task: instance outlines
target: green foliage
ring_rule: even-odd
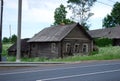
[[[113,40],[112,39],[104,38],[97,38],[95,39],[94,40],[96,45],[102,47],[108,46],[113,44]]]
[[[96,0],[69,0],[67,2],[69,3],[73,3],[78,5],[81,4],[84,6],[89,5],[87,6],[92,6],[93,4]]]
[[[3,43],[7,43],[10,42],[10,39],[6,37],[3,38]]]
[[[24,62],[44,62],[48,59],[47,58],[35,57],[33,58],[22,58],[21,61]]]
[[[55,59],[50,59],[37,57],[33,58],[22,58],[21,61],[24,62],[75,62],[79,61],[94,60],[109,60],[116,59],[120,59],[120,47],[118,46],[111,46],[107,47],[101,47],[100,46],[99,51],[95,52],[88,56],[84,55],[86,56],[79,56],[79,55],[67,57],[62,59],[61,58]],[[10,61],[14,61],[17,59],[14,57],[8,57],[7,60]]]
[[[85,30],[89,30],[89,28],[90,26],[85,22],[81,24],[85,29]]]
[[[48,60],[47,58],[36,57],[32,58],[24,58],[26,57],[20,59],[22,60],[20,61],[25,62],[44,62]],[[16,57],[14,56],[8,56],[7,61],[16,61]]]
[[[7,59],[7,61],[14,62],[16,61],[16,57],[12,56],[8,56]]]
[[[84,25],[87,30],[89,28],[89,25],[85,25],[87,24],[87,20],[94,14],[90,12],[90,10],[96,0],[69,0],[67,1],[69,5],[68,6],[71,11],[72,9],[72,14],[73,14],[72,18],[73,20],[79,22],[84,28]]]
[[[14,35],[12,35],[11,40],[12,43],[15,43],[17,41],[17,37],[14,33]]]
[[[8,56],[7,53],[8,55],[7,49],[13,44],[9,43],[10,44],[6,43],[8,44],[3,44],[2,52],[2,56]]]
[[[2,41],[4,44],[11,43],[15,43],[17,40],[17,36],[14,34],[13,33],[12,37],[9,38],[5,37],[4,37]]]
[[[109,16],[108,14],[103,20],[103,27],[107,28],[111,27],[115,27],[116,25],[120,25],[120,13],[119,15],[120,11],[120,2],[116,2],[113,7],[112,11]]]
[[[90,55],[94,55],[98,54],[99,51],[98,50],[90,52]]]
[[[65,6],[61,4],[59,8],[56,8],[54,14],[54,18],[55,20],[54,25],[59,25],[63,23],[64,24],[70,24],[74,22],[69,19],[66,19],[66,13],[67,15],[66,7],[63,7]]]
[[[120,47],[118,46],[111,46],[107,47],[101,47],[99,48],[99,52],[97,53],[94,54],[96,55],[85,56],[81,56],[77,55],[77,56],[68,57],[61,59],[62,58],[56,59],[52,59],[48,61],[51,62],[49,61],[54,62],[75,62],[80,61],[93,60],[109,60],[116,59],[120,59]]]

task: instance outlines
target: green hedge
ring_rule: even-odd
[[[113,40],[112,39],[104,38],[98,38],[94,39],[96,45],[100,47],[105,47],[106,46],[113,45]]]

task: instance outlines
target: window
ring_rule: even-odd
[[[71,48],[71,44],[70,43],[66,43],[66,52],[69,53],[71,49],[69,48]]]
[[[83,44],[83,48],[81,49],[83,49],[83,53],[87,53],[88,51],[88,44]]]
[[[32,44],[32,47],[35,48],[35,44]]]
[[[53,43],[51,45],[51,52],[53,52],[53,54],[56,50],[56,45],[57,44]]]
[[[75,44],[74,47],[74,51],[75,53],[79,53],[80,44],[79,46],[79,44]]]

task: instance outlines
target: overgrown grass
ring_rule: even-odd
[[[3,44],[2,52],[2,56],[8,56],[8,54],[7,49],[13,44],[10,43],[8,44]]]
[[[58,59],[52,59],[49,61],[53,62],[51,61],[56,62],[74,62],[79,61],[92,60],[109,60],[116,59],[120,59],[120,47],[118,46],[112,47],[114,46],[110,46],[108,47],[103,47],[99,48],[99,52],[97,54],[88,56],[74,56],[61,59],[62,58]]]
[[[116,59],[120,59],[120,46],[114,46],[116,47],[110,46],[108,47],[101,47],[99,48],[99,52],[97,53],[92,55],[92,54],[88,56],[82,56],[76,55],[78,56],[72,56],[61,59],[62,58],[54,59],[40,58],[39,57],[35,58],[22,58],[21,61],[26,62],[74,62],[78,61],[93,60],[109,60]],[[8,61],[15,61],[15,57],[8,57]]]
[[[21,61],[24,62],[44,62],[48,60],[47,58],[43,58],[38,57],[34,58],[21,58]],[[14,56],[8,56],[7,59],[8,61],[15,62],[16,61],[16,57]]]
[[[26,62],[44,62],[48,60],[47,58],[41,58],[37,57],[35,58],[28,58],[30,59],[26,58],[22,58],[21,61]]]

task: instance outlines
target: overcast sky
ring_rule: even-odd
[[[65,5],[66,7],[67,5],[66,0],[23,0],[23,4],[22,17],[22,30],[21,30],[22,32],[21,37],[24,38],[30,38],[43,29],[43,28],[48,27],[53,24],[54,20],[54,12],[57,7],[59,7],[59,6],[61,3]],[[11,27],[11,34],[16,34],[17,36],[17,23],[18,7],[18,0],[4,0],[4,11],[3,15],[4,13],[3,20],[3,37],[9,37],[10,35],[10,25]],[[89,24],[91,24],[90,28],[91,30],[96,29],[102,28],[102,21],[105,16],[111,12],[112,7],[115,3],[116,1],[120,2],[120,0],[97,0],[99,1],[108,4],[106,5],[96,2],[92,8],[91,12],[95,13],[94,14],[89,20]],[[69,19],[69,14],[67,16]],[[106,6],[109,5],[111,6]]]

